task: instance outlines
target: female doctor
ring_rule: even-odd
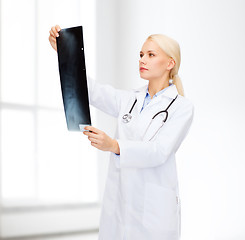
[[[180,240],[180,203],[176,165],[175,154],[190,128],[193,118],[194,109],[192,103],[184,97],[182,85],[178,73],[180,62],[180,51],[179,44],[167,35],[156,34],[148,37],[144,43],[140,52],[139,67],[140,77],[150,82],[141,88],[127,91],[116,89],[109,85],[97,83],[91,79],[88,80],[89,100],[90,104],[110,115],[114,116],[118,121],[115,137],[111,138],[104,132],[92,126],[88,126],[84,129],[92,131],[84,131],[83,134],[87,136],[92,146],[103,151],[111,151],[108,173],[103,200],[102,210],[100,219],[99,240]],[[52,47],[57,51],[56,40],[61,27],[57,25],[51,28],[49,39]]]

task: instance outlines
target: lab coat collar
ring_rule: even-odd
[[[174,99],[178,93],[176,86],[173,84],[169,87],[167,87],[169,88],[165,90],[159,97],[162,96],[168,97]],[[148,85],[149,84],[145,85],[144,86],[137,89],[134,89],[134,91],[140,95],[143,95],[145,97],[146,92],[148,87]]]
[[[176,86],[173,84],[161,94],[157,97],[152,99],[150,103],[147,105],[155,104],[162,100],[165,97],[167,97],[171,99],[174,99],[178,93]],[[145,98],[148,85],[148,84],[144,86],[134,90],[136,94],[137,101],[136,107],[138,114],[139,114],[143,105],[144,100]]]

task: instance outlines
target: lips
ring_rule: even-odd
[[[140,71],[148,70],[148,69],[141,67],[140,66]]]

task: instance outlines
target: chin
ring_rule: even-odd
[[[148,77],[143,74],[140,74],[140,78],[144,79],[145,80],[149,80],[149,75]]]
[[[140,75],[140,78],[145,80],[150,81],[151,77],[147,77],[147,76]]]

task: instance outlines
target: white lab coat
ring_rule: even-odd
[[[105,84],[100,84],[89,78],[88,84],[89,96],[89,103],[106,113],[117,118],[117,129],[114,138],[117,139],[120,149],[120,157],[111,152],[100,220],[99,235],[99,240],[178,240],[180,237],[180,202],[176,167],[175,154],[184,138],[187,134],[192,123],[194,110],[193,104],[186,98],[180,95],[170,107],[168,119],[151,141],[149,141],[161,124],[164,116],[160,113],[153,121],[143,138],[142,138],[148,125],[152,118],[157,112],[165,109],[178,93],[175,85],[172,85],[157,97],[152,99],[148,105],[140,113],[146,93],[147,85],[141,88],[129,91],[116,89],[109,85]],[[137,96],[137,102],[132,112],[132,118],[130,122],[126,123],[122,122],[122,116],[130,110],[135,100]]]

